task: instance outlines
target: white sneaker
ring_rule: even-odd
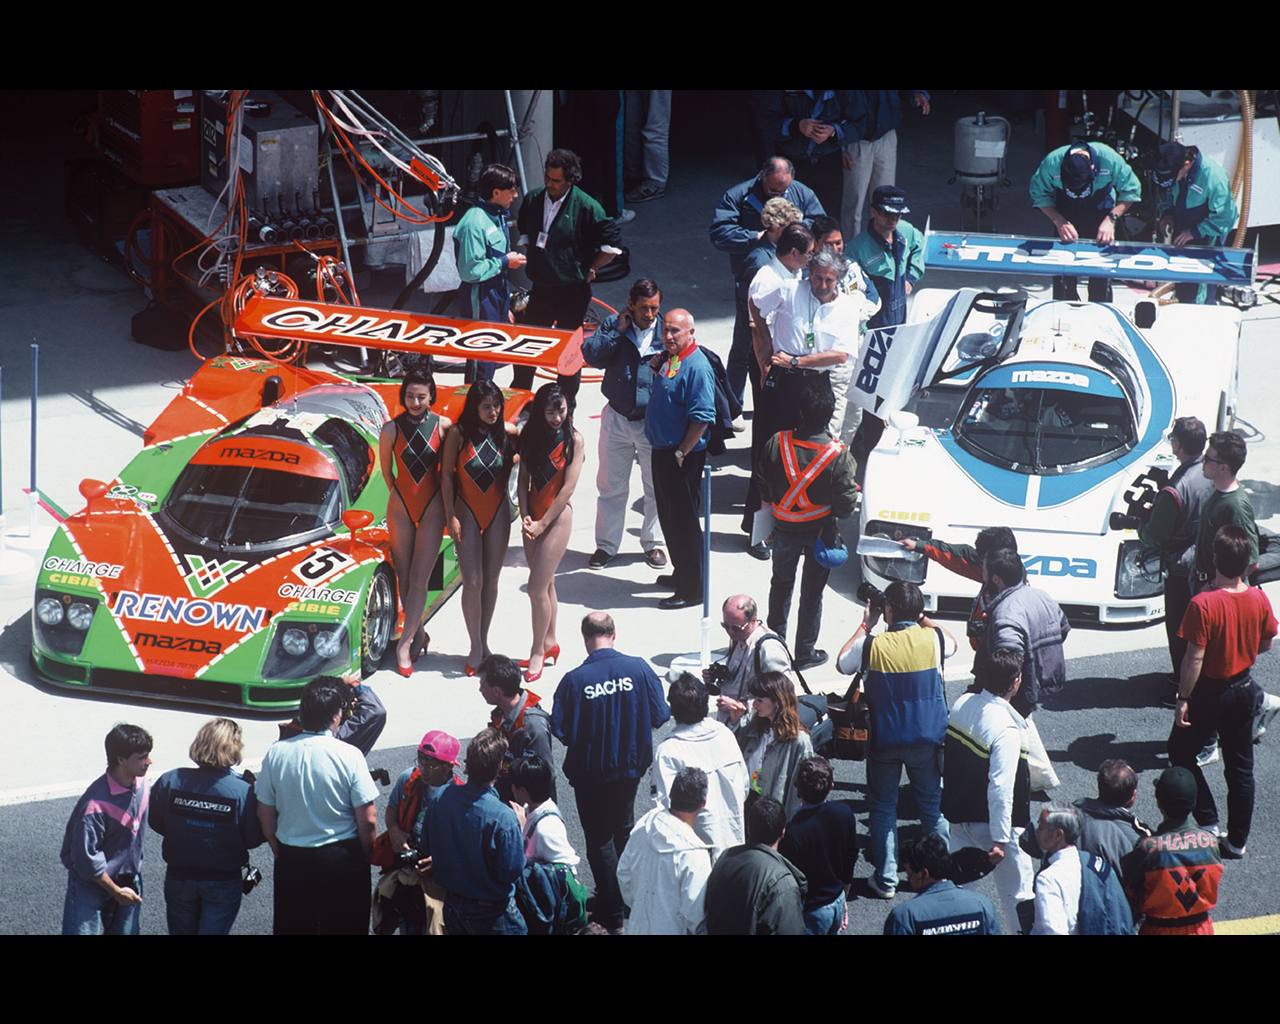
[[[745,432],[747,426],[742,416],[740,415],[732,421],[733,430],[738,433]]]
[[[1220,752],[1216,742],[1211,749],[1206,748],[1199,753],[1196,758],[1198,767],[1203,768],[1220,760]]]
[[[875,875],[868,876],[867,883],[869,888],[874,896],[883,900],[890,900],[896,898],[896,889],[885,889],[881,887]]]
[[[1254,719],[1252,737],[1254,743],[1259,742],[1272,721],[1280,711],[1280,697],[1268,693],[1264,693],[1261,707]]]

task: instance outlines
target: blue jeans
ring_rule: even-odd
[[[452,935],[527,935],[527,929],[524,919],[520,912],[513,892],[506,907],[496,902],[476,900],[462,897],[454,893],[447,893],[444,902],[444,921],[446,933]]]
[[[842,927],[846,904],[845,894],[841,892],[835,900],[828,904],[812,911],[804,910],[805,935],[839,935]]]
[[[141,904],[122,906],[94,881],[86,882],[70,871],[65,899],[62,924],[62,935],[140,935]],[[142,896],[142,882],[139,876],[137,893]]]
[[[229,935],[239,910],[242,896],[242,884],[240,880],[226,881],[199,881],[177,877],[171,868],[166,875],[164,888],[169,935]]]
[[[813,552],[813,543],[820,532],[821,525],[800,530],[774,530],[772,564],[773,568],[768,604],[767,623],[769,628],[785,639],[797,569],[802,553],[804,557],[795,641],[792,649],[796,661],[804,661],[813,655],[820,629],[824,591],[831,571],[819,564]]]
[[[932,743],[871,749],[866,764],[870,832],[869,855],[878,883],[886,890],[897,890],[898,884],[897,803],[902,770],[904,766],[920,812],[922,830],[936,832],[945,839],[949,836],[948,824],[940,813],[941,785],[940,757],[941,747]]]

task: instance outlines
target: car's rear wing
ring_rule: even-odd
[[[581,328],[573,332],[531,326],[451,319],[408,311],[321,303],[314,301],[252,296],[236,319],[232,332],[238,336],[254,336],[308,341],[554,368],[562,375],[571,375],[583,366]]]
[[[1086,278],[1099,277],[1149,281],[1191,282],[1222,285],[1252,286],[1256,264],[1256,251],[1251,249],[1207,247],[1179,247],[1139,242],[1116,242],[1103,246],[1091,241],[1064,243],[1055,238],[1028,238],[1020,236],[967,233],[934,232],[925,227],[925,262],[928,269],[1003,273],[1016,276],[1061,275]]]

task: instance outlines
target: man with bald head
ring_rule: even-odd
[[[674,595],[658,603],[661,609],[678,609],[698,605],[703,592],[702,533],[698,517],[709,427],[716,419],[714,370],[694,340],[695,324],[687,309],[675,309],[664,316],[662,332],[664,350],[649,362],[655,376],[646,412],[645,432],[652,449],[652,476],[660,524],[668,545],[673,573],[658,578],[658,584],[672,587]]]
[[[581,630],[588,657],[579,667],[565,674],[555,693],[551,726],[553,734],[567,747],[564,770],[574,792],[596,890],[595,921],[614,932],[623,926],[623,904],[616,876],[617,864],[634,824],[634,805],[639,779],[646,774],[653,759],[653,729],[666,723],[671,713],[657,675],[645,659],[627,656],[615,650],[616,628],[611,615],[596,611],[583,618]]]

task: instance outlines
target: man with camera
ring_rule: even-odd
[[[897,804],[901,771],[905,767],[920,810],[922,830],[948,836],[947,824],[938,811],[942,794],[941,751],[948,720],[942,673],[945,657],[957,650],[956,638],[924,615],[924,597],[917,585],[895,580],[883,594],[864,582],[857,595],[867,603],[862,624],[842,649],[836,666],[845,675],[862,670],[870,713],[867,773],[870,841],[869,854],[874,872],[867,881],[874,895],[887,900],[896,895],[898,879]],[[874,638],[870,632],[883,616],[888,627]]]
[[[273,934],[367,934],[369,925],[369,858],[375,835],[377,790],[360,750],[334,736],[351,702],[351,686],[334,676],[319,676],[306,685],[300,704],[301,733],[278,741],[266,752],[256,787],[259,822],[276,859]]]

